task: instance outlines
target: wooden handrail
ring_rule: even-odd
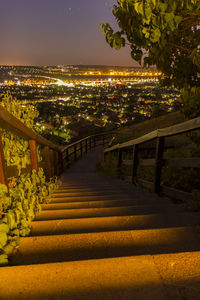
[[[143,136],[129,141],[124,143],[115,145],[109,148],[105,149],[104,153],[109,152],[115,150],[131,147],[137,144],[141,144],[152,140],[156,138],[173,136],[176,135],[183,133],[189,132],[200,128],[200,117],[193,119],[165,128],[161,129],[158,129],[147,134]]]
[[[61,149],[62,153],[63,152],[72,147],[75,145],[79,144],[79,143],[83,142],[89,138],[91,137],[89,136],[88,136],[84,138],[74,142],[66,146],[63,146]]]
[[[63,147],[55,144],[46,139],[40,135],[36,133],[22,122],[10,113],[3,107],[0,104],[0,127],[14,132],[18,135],[22,137],[27,140],[32,139],[30,140],[34,140],[38,143],[48,147],[58,152],[62,152],[71,147],[77,144],[90,138],[106,135],[109,135],[115,133],[114,131],[109,132],[105,132],[93,135],[88,136],[84,138],[74,142],[71,144]]]
[[[111,131],[107,132],[104,132],[92,135],[86,137],[76,141],[66,146],[61,147],[61,152],[63,152],[72,147],[75,145],[80,144],[80,143],[85,141],[91,138],[93,138],[103,136],[108,136],[112,134],[114,134],[117,132],[115,131]]]
[[[104,161],[106,161],[106,155],[109,153],[118,152],[117,166],[118,176],[121,176],[121,167],[124,162],[123,157],[123,152],[130,151],[132,148],[132,170],[131,183],[141,183],[142,181],[142,186],[150,188],[157,194],[164,193],[173,194],[175,198],[179,197],[180,200],[180,195],[186,195],[183,197],[191,197],[191,193],[185,193],[182,191],[171,189],[167,187],[163,187],[161,184],[162,169],[164,165],[167,165],[192,168],[200,168],[200,158],[178,158],[168,159],[164,158],[165,144],[165,138],[193,131],[200,128],[200,117],[165,128],[158,129],[138,138],[119,144],[115,145],[104,150]],[[139,159],[139,145],[153,140],[156,139],[156,145],[155,158],[147,159]],[[154,182],[147,182],[143,180],[137,178],[138,166],[154,166]],[[125,160],[125,163],[128,163],[130,165],[131,160]]]
[[[22,137],[27,140],[35,140],[36,142],[45,146],[47,146],[52,149],[59,152],[62,151],[60,146],[53,143],[49,141],[41,136],[37,134],[32,130],[25,125],[25,124],[15,117],[10,113],[3,107],[0,104],[0,127],[14,132],[18,135]]]
[[[107,132],[89,136],[75,142],[69,145],[62,147],[51,142],[41,136],[28,127],[22,122],[10,113],[3,107],[0,104],[0,128],[2,128],[13,132],[24,139],[28,140],[31,160],[31,165],[32,169],[38,171],[39,166],[37,156],[37,144],[44,145],[45,163],[48,178],[52,175],[60,175],[63,171],[64,165],[64,161],[63,153],[66,153],[66,163],[68,168],[71,162],[71,153],[68,152],[72,147],[73,151],[72,153],[75,161],[83,155],[83,151],[85,150],[85,153],[92,150],[92,146],[95,147],[98,140],[99,142],[99,137],[102,137],[103,143],[104,144],[105,137],[114,133],[112,132]],[[7,184],[7,179],[5,162],[2,143],[1,134],[0,130],[0,183]],[[50,150],[54,151],[53,152],[53,163],[51,163]],[[77,147],[79,143],[80,147]],[[52,165],[53,167],[53,173],[52,170]],[[80,155],[78,154],[80,150]]]

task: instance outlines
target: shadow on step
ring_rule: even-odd
[[[36,221],[53,220],[71,219],[90,218],[100,217],[113,216],[123,216],[140,215],[158,213],[165,212],[182,212],[182,207],[170,205],[166,206],[161,205],[157,206],[145,205],[143,206],[128,206],[110,207],[88,208],[73,209],[49,210],[43,210],[40,214],[36,215],[35,219]]]
[[[22,239],[21,245],[16,254],[11,257],[10,264],[15,265],[40,264],[44,263],[70,261],[119,257],[140,255],[172,253],[182,252],[199,251],[200,249],[199,234],[190,227],[183,227],[181,228],[158,229],[148,230],[120,231],[82,234],[29,237]]]
[[[164,213],[160,214],[149,214],[145,215],[123,216],[101,217],[91,218],[69,219],[56,220],[36,221],[32,222],[32,226],[30,236],[57,235],[70,234],[91,233],[115,231],[120,230],[120,231],[133,230],[154,229],[158,229],[165,228],[197,226],[199,223],[200,217],[200,213],[181,213],[177,214],[175,213],[171,214]]]

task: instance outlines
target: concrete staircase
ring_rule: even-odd
[[[43,210],[36,218],[32,225],[31,236],[21,239],[20,247],[10,260],[10,266],[0,269],[0,300],[25,299],[34,300],[75,299],[101,299],[125,300],[164,299],[196,300],[200,299],[200,213],[188,213],[184,211],[184,205],[175,205],[168,199],[162,198],[136,187],[116,179],[107,178],[97,173],[95,167],[100,149],[85,156],[83,160],[78,162],[62,176],[62,184],[54,194],[51,203],[43,205]]]

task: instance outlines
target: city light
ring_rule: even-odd
[[[1,93],[9,91],[15,95],[23,105],[34,104],[40,112],[40,116],[36,121],[36,129],[52,134],[56,131],[57,136],[63,136],[63,132],[70,130],[71,137],[78,136],[81,131],[98,128],[109,129],[114,129],[138,119],[142,119],[150,118],[155,107],[159,105],[160,109],[171,112],[174,101],[178,100],[179,94],[177,91],[159,87],[159,82],[161,74],[156,70],[146,70],[129,68],[89,67],[67,66],[45,67],[34,67],[0,66],[0,73],[4,74],[8,74],[8,78],[4,75],[4,80],[0,81],[0,87]]]

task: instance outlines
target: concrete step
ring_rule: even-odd
[[[112,193],[115,197],[119,197],[119,195],[124,197],[128,197],[133,198],[138,200],[148,199],[149,201],[153,201],[157,200],[157,202],[163,202],[167,203],[171,202],[169,199],[161,197],[153,193],[147,192],[149,191],[143,190],[141,192],[141,189],[132,185],[128,184],[127,186],[121,186],[117,185],[114,190],[114,188],[110,188],[110,184],[108,189],[104,187],[100,188],[98,187],[100,186],[92,187],[88,187],[84,186],[84,187],[77,186],[77,188],[67,189],[63,188],[55,192],[55,195],[59,196],[60,192],[67,191],[67,193],[75,193],[80,192],[80,194],[85,191],[93,192],[100,192],[101,195],[101,190],[105,192],[104,194],[110,194],[110,191],[116,190],[117,191],[116,193]]]
[[[125,201],[123,202],[129,201],[133,203],[133,205],[141,206],[146,205],[162,205],[162,206],[166,205],[170,205],[174,206],[175,205],[171,202],[167,201],[157,201],[156,199],[154,200],[149,201],[149,199],[139,199],[131,197],[121,197],[115,196],[117,197],[90,197],[88,198],[84,197],[71,198],[59,197],[55,198],[47,199],[47,203],[43,205],[47,205],[50,204],[52,205],[57,204],[61,205],[67,203],[73,203],[76,205],[75,203],[82,203],[87,202],[85,203],[92,202],[107,202],[114,201],[118,202]],[[179,204],[176,206],[181,207],[182,210],[185,210],[185,204]]]
[[[78,233],[101,232],[123,230],[148,229],[176,227],[190,226],[194,226],[199,225],[200,213],[173,213],[169,214],[163,213],[161,214],[138,215],[134,216],[124,216],[102,217],[91,218],[71,219],[52,220],[42,221],[33,221],[31,225],[31,236],[48,235],[69,234]]]
[[[105,201],[93,201],[71,202],[55,203],[41,204],[42,210],[51,210],[68,209],[87,208],[93,208],[110,207],[114,207],[127,206],[135,204],[133,200],[109,200]]]
[[[172,205],[162,205],[158,206],[149,205],[139,206],[123,206],[119,207],[87,208],[76,209],[46,210],[42,211],[38,214],[36,215],[35,220],[46,220],[63,219],[84,218],[88,218],[111,216],[136,215],[149,214],[161,212],[168,212],[168,213],[172,211],[172,207],[174,212],[182,212],[182,210],[180,206]]]
[[[117,191],[121,194],[124,193],[129,195],[133,195],[140,198],[143,196],[144,197],[148,197],[151,199],[159,199],[163,201],[164,201],[165,198],[162,197],[162,198],[155,194],[147,191],[135,186],[136,185],[126,183],[123,181],[119,181],[114,184],[112,182],[108,181],[107,184],[109,185],[105,186],[105,185],[102,186],[98,184],[94,185],[95,184],[86,184],[86,183],[81,185],[79,184],[76,185],[71,187],[67,186],[61,186],[63,187],[57,189],[56,192],[63,190],[71,191],[74,192],[79,190],[82,191],[84,190],[93,191],[97,190],[98,191],[102,189],[103,190],[106,192],[107,190],[110,191],[110,190]]]
[[[103,195],[105,196],[110,195],[108,196],[112,195],[114,196],[119,194],[119,191],[109,190],[100,190],[96,191],[95,189],[91,190],[81,191],[74,190],[76,191],[55,191],[53,194],[54,197],[59,197],[57,196],[66,197],[72,197],[89,196],[99,196]],[[122,195],[122,191],[120,191],[121,196]]]
[[[92,201],[96,201],[101,200],[99,201],[106,200],[114,200],[119,199],[117,200],[128,199],[134,199],[134,198],[130,196],[126,196],[118,194],[119,195],[103,195],[87,196],[63,196],[55,195],[57,196],[51,195],[53,196],[49,199],[46,200],[48,200],[52,203],[61,202],[67,202]]]
[[[122,190],[118,187],[115,188],[115,190],[112,186],[108,185],[110,186],[99,186],[93,187],[95,186],[87,187],[88,186],[80,187],[81,186],[73,187],[63,187],[65,186],[60,187],[55,190],[56,194],[58,192],[72,192],[76,191],[80,192],[84,191],[82,192],[89,192],[94,190],[97,191],[111,191],[116,190],[120,191]]]
[[[75,177],[77,176],[73,177],[76,179],[69,179],[64,182],[60,185],[58,185],[58,188],[67,187],[81,186],[85,186],[86,183],[86,186],[94,186],[94,183],[98,183],[97,186],[105,186],[107,187],[114,186],[117,188],[118,184],[119,185],[123,186],[123,181],[119,181],[117,186],[115,183],[112,179],[104,177],[100,179],[99,177],[97,178],[93,175],[88,181],[88,177],[84,176],[85,178],[86,179],[80,178],[82,179]]]
[[[180,227],[178,228],[156,229],[140,230],[120,231],[89,233],[78,234],[39,236],[22,238],[20,246],[16,253],[11,257],[10,264],[13,265],[23,265],[65,261],[82,260],[128,256],[148,254],[158,254],[182,252],[196,251],[200,251],[199,242],[200,236],[193,227]]]
[[[60,202],[58,203],[65,202],[71,202],[90,201],[97,201],[116,200],[133,200],[138,202],[136,203],[156,203],[161,204],[159,203],[165,204],[172,203],[168,200],[159,198],[153,198],[142,196],[144,197],[139,197],[136,195],[129,194],[123,193],[119,193],[115,195],[109,195],[103,196],[105,195],[86,196],[68,196],[70,197],[65,196],[61,196],[55,195],[57,196],[52,195],[51,198],[47,199],[47,201],[49,201],[52,203]]]
[[[57,197],[68,197],[66,198],[73,197],[95,197],[102,196],[106,197],[106,196],[110,197],[112,196],[113,198],[120,195],[121,197],[125,196],[130,197],[130,194],[125,195],[125,193],[119,192],[120,191],[116,192],[109,191],[111,192],[105,191],[91,191],[89,192],[54,192],[52,196],[56,198]]]
[[[58,186],[58,190],[59,188],[62,189],[62,188],[66,189],[87,188],[96,188],[115,189],[119,189],[119,187],[124,187],[124,186],[123,182],[120,182],[117,184],[110,182],[105,181],[105,178],[103,181],[99,182],[98,180],[92,181],[92,179],[85,179],[85,181],[80,182],[75,180],[71,183],[65,184],[60,185],[62,186]]]
[[[78,190],[83,191],[95,191],[93,190],[102,191],[100,190],[107,191],[118,191],[118,193],[121,189],[120,186],[114,187],[116,186],[108,185],[89,185],[85,184],[87,185],[79,185],[71,187],[64,186],[61,188],[56,189],[55,192],[65,191],[69,191],[69,190],[73,192],[74,191]]]
[[[182,253],[159,255],[146,255],[93,260],[56,263],[22,266],[0,268],[0,296],[2,300],[68,300],[112,300],[175,300],[181,300],[185,299],[190,300],[198,300],[200,293],[200,252],[194,252],[192,253]]]

